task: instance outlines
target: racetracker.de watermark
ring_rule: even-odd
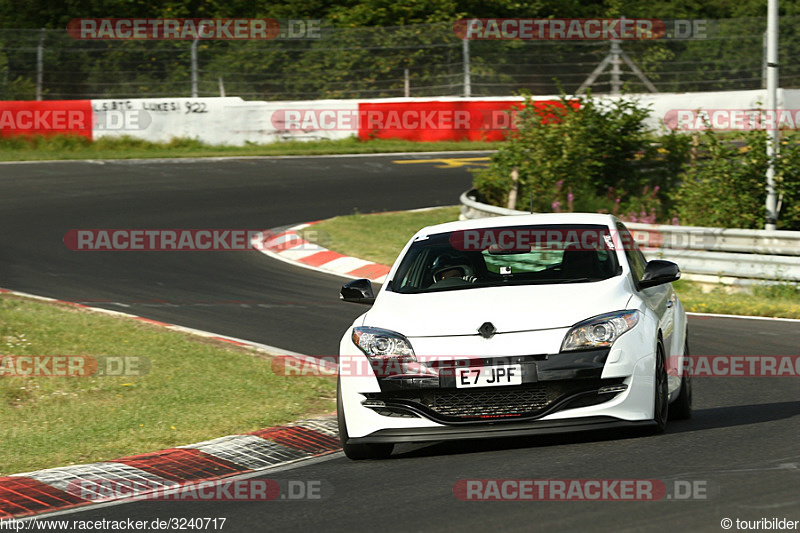
[[[360,110],[292,108],[275,110],[271,117],[271,123],[276,130],[307,131],[405,130],[409,131],[426,130],[516,130],[518,110],[477,109],[463,110],[441,109],[418,110],[414,109],[402,110]]]
[[[162,19],[146,18],[82,18],[71,20],[67,25],[67,32],[73,39],[82,40],[262,40],[285,39],[320,39],[323,35],[323,21],[319,19],[229,18],[166,18]]]
[[[385,377],[397,375],[415,375],[423,377],[460,377],[460,371],[489,366],[481,356],[428,356],[419,354],[412,356],[403,356],[369,359],[362,356],[328,356],[300,358],[291,356],[274,356],[270,366],[274,374],[286,377],[325,377],[338,376],[357,377]],[[511,358],[492,358],[492,365],[512,364]]]
[[[669,356],[665,362],[668,375],[686,375],[695,377],[800,377],[800,356],[792,355],[773,356],[769,355],[689,355],[687,356]]]
[[[514,364],[513,358],[496,357],[488,360],[480,356],[469,355],[401,356],[367,358],[362,356],[341,355],[300,358],[291,356],[274,356],[270,365],[274,374],[287,377],[330,377],[334,376],[361,377],[404,375],[415,375],[423,377],[453,377],[464,379],[470,377],[464,373],[479,368],[492,369]],[[665,362],[667,373],[675,376],[712,377],[800,377],[800,356],[790,355],[779,356],[761,355],[688,355],[668,357]]]
[[[627,250],[636,249],[640,246],[648,248],[703,249],[710,247],[716,242],[716,235],[706,230],[660,231],[656,229],[649,229],[645,231],[635,230],[631,232],[626,232],[602,228],[550,228],[521,227],[517,228],[494,228],[454,231],[449,238],[450,245],[456,250],[467,251],[497,250],[520,251],[535,249],[550,250],[581,250],[585,251],[608,250]]]
[[[478,18],[457,20],[452,27],[455,35],[461,39],[474,40],[606,40],[707,39],[710,34],[716,33],[716,26],[710,25],[710,21],[699,19],[620,19],[604,18],[590,19],[586,18],[542,19],[514,18]]]
[[[100,356],[80,355],[0,355],[0,378],[7,377],[95,377],[99,376],[114,377],[122,377],[141,376],[147,374],[151,368],[151,361],[145,356],[112,356],[104,355]]]
[[[333,486],[325,480],[292,480],[258,479],[207,481],[183,483],[142,479],[81,479],[71,481],[67,486],[68,493],[86,500],[97,501],[120,499],[181,501],[264,501],[287,500],[300,501],[319,500],[333,496]]]
[[[727,131],[749,131],[760,130],[764,131],[779,130],[797,130],[800,126],[800,109],[674,109],[667,112],[664,117],[664,125],[671,130],[682,131],[700,131],[704,130]]]
[[[675,480],[665,481],[654,479],[463,479],[456,482],[452,489],[456,498],[466,501],[646,501],[669,500],[706,500],[716,493],[716,487],[707,480]]]
[[[0,129],[20,132],[31,131],[41,132],[46,131],[82,130],[89,129],[105,131],[133,131],[146,129],[152,122],[152,116],[145,110],[109,111],[92,112],[74,109],[54,110],[21,109],[17,110],[0,110]]]
[[[68,249],[75,251],[245,251],[269,249],[269,240],[275,235],[269,230],[227,229],[131,229],[87,229],[83,230],[73,229],[66,233],[63,240]]]

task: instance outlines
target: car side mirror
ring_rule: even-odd
[[[340,299],[346,302],[370,305],[374,303],[375,298],[372,286],[370,280],[366,279],[357,279],[344,284],[341,289],[340,294]]]
[[[638,283],[639,288],[642,289],[651,287],[679,280],[681,275],[678,265],[670,261],[662,260],[652,260],[647,263],[645,269],[644,273],[641,279]]]

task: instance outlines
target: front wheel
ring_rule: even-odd
[[[348,444],[349,437],[347,431],[341,392],[340,382],[337,386],[337,416],[340,441],[344,452],[347,457],[352,460],[373,459],[383,459],[389,457],[393,450],[394,444]]]
[[[652,433],[658,434],[663,433],[666,427],[669,409],[669,399],[668,380],[664,356],[664,352],[660,343],[657,348],[654,395],[654,421],[656,425]]]
[[[684,371],[681,381],[681,386],[679,395],[673,403],[669,407],[669,418],[677,420],[680,419],[687,419],[691,418],[692,408],[692,389],[691,376],[688,371]],[[684,354],[687,358],[689,355],[688,338],[684,350]]]

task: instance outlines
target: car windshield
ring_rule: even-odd
[[[522,285],[593,282],[609,278],[621,273],[608,227],[597,225],[566,225],[550,226],[538,225],[464,230],[421,237],[412,243],[394,275],[388,290],[400,293],[416,293],[518,284]]]

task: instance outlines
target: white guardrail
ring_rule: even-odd
[[[626,223],[634,238],[648,259],[667,259],[675,262],[680,266],[685,278],[703,282],[749,285],[754,283],[787,282],[800,282],[800,231],[774,231]],[[460,195],[461,219],[470,219],[497,216],[527,214],[528,212],[487,205],[476,201],[470,190]]]

